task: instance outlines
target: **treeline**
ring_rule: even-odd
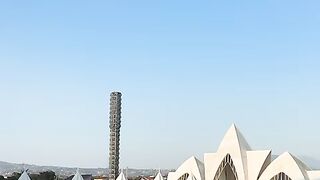
[[[55,173],[56,172],[50,171],[45,171],[47,172],[42,172],[38,174],[29,174],[29,175],[31,179],[32,180],[64,180],[59,178],[58,178]],[[14,172],[12,175],[12,176],[6,178],[6,179],[2,176],[0,174],[0,180],[18,180],[21,175],[21,173]]]

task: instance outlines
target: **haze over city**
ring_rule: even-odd
[[[59,1],[0,1],[0,108],[1,136],[0,161],[46,165],[54,165],[76,167],[108,167],[108,132],[109,94],[113,91],[122,91],[122,115],[120,161],[120,167],[145,168],[176,168],[187,158],[193,155],[202,159],[205,152],[215,152],[225,132],[235,122],[254,149],[272,149],[274,154],[290,151],[297,155],[320,160],[319,124],[320,112],[320,60],[320,22],[319,1],[228,1],[220,2],[204,1],[196,3],[189,1],[86,1]]]

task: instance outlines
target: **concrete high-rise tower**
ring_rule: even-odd
[[[109,180],[116,180],[119,174],[119,157],[120,141],[120,137],[121,117],[121,95],[123,95],[119,92],[112,92],[110,95],[110,112],[109,116],[110,122],[109,120],[110,133],[109,154]]]

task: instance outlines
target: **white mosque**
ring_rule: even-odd
[[[204,163],[193,157],[192,157],[187,160],[174,172],[170,172],[168,175],[168,180],[320,180],[320,170],[313,170],[311,169],[296,157],[291,154],[286,152],[277,157],[276,159],[272,160],[271,150],[252,150],[236,126],[233,124],[226,133],[216,153],[206,153],[204,156]]]

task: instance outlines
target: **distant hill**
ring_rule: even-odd
[[[14,172],[21,172],[26,169],[31,173],[37,173],[47,171],[53,171],[59,176],[69,176],[75,173],[75,172],[77,168],[60,167],[56,166],[42,166],[26,164],[21,164],[11,163],[0,161],[0,174],[5,175],[9,175],[13,173]],[[88,174],[99,175],[103,175],[107,174],[107,169],[99,168],[95,168],[81,169],[80,167],[81,172],[85,174],[88,173]]]
[[[315,159],[307,156],[296,156],[309,167],[316,170],[320,170],[320,160]],[[276,159],[279,155],[272,155],[272,160]]]
[[[26,169],[28,169],[28,172],[33,173],[37,173],[47,171],[54,171],[58,176],[63,177],[67,177],[74,174],[76,172],[77,168],[64,167],[52,166],[40,166],[36,165],[24,164],[11,163],[0,161],[0,174],[3,175],[8,176],[10,175],[14,172],[21,172]],[[134,177],[142,175],[144,176],[148,176],[155,175],[158,171],[158,169],[129,169],[127,170],[129,178],[130,177]],[[109,173],[107,168],[79,168],[79,169],[82,174],[91,174],[94,176],[105,176]],[[165,175],[171,170],[161,170],[161,172]]]
[[[306,165],[313,169],[317,169],[320,170],[320,161],[319,159],[315,159],[311,157],[305,156],[301,155],[303,156],[298,156],[298,158],[302,160]]]

